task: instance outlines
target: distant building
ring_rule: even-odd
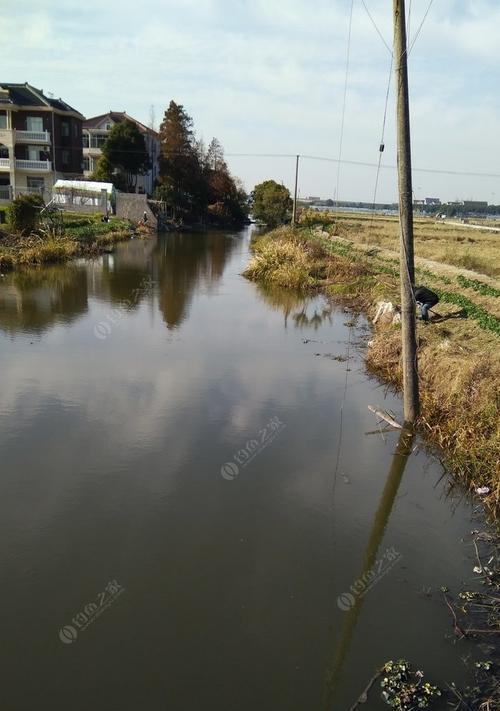
[[[424,203],[425,205],[430,206],[440,206],[442,201],[438,198],[425,198]]]
[[[85,177],[89,179],[95,168],[102,151],[102,147],[107,138],[109,132],[115,124],[127,119],[135,123],[144,136],[147,150],[151,161],[151,168],[146,175],[138,176],[136,191],[149,194],[153,193],[159,170],[159,163],[160,145],[158,133],[130,116],[125,112],[117,112],[111,111],[105,114],[86,119],[83,125],[83,150],[84,172]]]
[[[478,201],[466,200],[461,203],[466,211],[485,211],[488,206],[488,201]]]
[[[62,100],[46,96],[42,91],[28,84],[0,83],[0,199],[9,199],[24,192],[39,192],[49,196],[53,184],[59,178],[72,178],[81,177],[83,168],[82,139],[82,124],[84,117],[78,111]]]

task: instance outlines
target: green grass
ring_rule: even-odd
[[[20,266],[36,265],[60,262],[78,255],[92,255],[97,253],[105,247],[129,238],[132,234],[131,223],[127,220],[112,218],[107,222],[101,222],[101,215],[84,216],[72,214],[64,214],[62,220],[42,226],[30,236],[24,237],[20,235],[0,233],[0,270],[5,271]]]

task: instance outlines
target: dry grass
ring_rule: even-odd
[[[67,234],[61,234],[61,229],[41,229],[27,237],[15,234],[0,233],[0,271],[6,271],[19,267],[61,262],[79,255],[95,255],[117,242],[129,239],[132,234],[127,222],[121,220],[117,220],[106,223],[81,218],[66,229]]]
[[[419,323],[418,328],[421,398],[420,430],[429,442],[441,448],[455,476],[472,489],[482,485],[491,488],[486,502],[497,515],[500,511],[500,355],[497,335],[473,318],[462,318],[462,310],[452,303],[440,302],[439,309],[442,318],[429,326]],[[255,256],[245,273],[248,277],[270,284],[307,288],[322,288],[328,293],[350,299],[356,306],[371,315],[378,299],[399,300],[399,282],[392,262],[339,238],[333,240],[325,231],[318,233],[316,227],[294,231],[289,228],[282,228],[258,240],[254,248]],[[374,334],[373,343],[367,354],[367,363],[372,370],[397,388],[401,388],[401,336],[399,327],[392,327],[387,330],[377,329]],[[448,267],[444,275],[426,270],[426,282],[459,295],[465,292],[477,305],[496,307],[497,298],[461,288],[458,282],[452,282],[453,270]]]
[[[284,227],[272,233],[270,237],[263,237],[254,245],[254,256],[244,272],[247,278],[267,284],[271,283],[278,286],[296,289],[310,288],[314,286],[314,278],[313,274],[314,264],[310,254],[305,247],[305,243],[295,239]]]
[[[500,233],[476,230],[464,226],[460,227],[430,218],[414,218],[415,254],[423,258],[472,270],[479,273],[495,277],[500,276]],[[338,234],[358,243],[374,245],[394,251],[398,251],[398,218],[391,216],[349,214],[343,213],[337,216]]]

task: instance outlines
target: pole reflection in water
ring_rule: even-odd
[[[364,555],[362,571],[358,579],[362,581],[370,578],[370,574],[377,559],[377,554],[384,535],[413,445],[415,435],[411,428],[403,428],[399,437],[385,486],[382,492],[379,505],[374,517],[372,527]],[[362,594],[353,595],[349,594],[343,595],[338,598],[338,604],[342,606],[342,601],[345,597],[345,609],[349,606],[334,657],[325,674],[324,700],[323,707],[325,711],[331,711],[335,700],[336,692],[341,675],[341,671],[347,657],[354,635],[356,627],[363,605],[365,588]]]

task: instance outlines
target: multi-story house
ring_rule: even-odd
[[[39,192],[49,197],[52,186],[58,178],[70,178],[83,177],[82,124],[85,117],[62,100],[46,96],[42,91],[28,84],[0,83],[0,199],[9,199],[24,192]]]
[[[154,192],[155,184],[158,176],[160,145],[158,133],[130,116],[125,112],[108,111],[108,113],[90,118],[83,122],[83,150],[84,172],[85,177],[90,177],[94,170],[101,153],[102,147],[107,138],[109,132],[115,124],[127,119],[135,123],[145,138],[146,147],[151,161],[151,168],[144,176],[138,176],[136,191],[150,195]]]

